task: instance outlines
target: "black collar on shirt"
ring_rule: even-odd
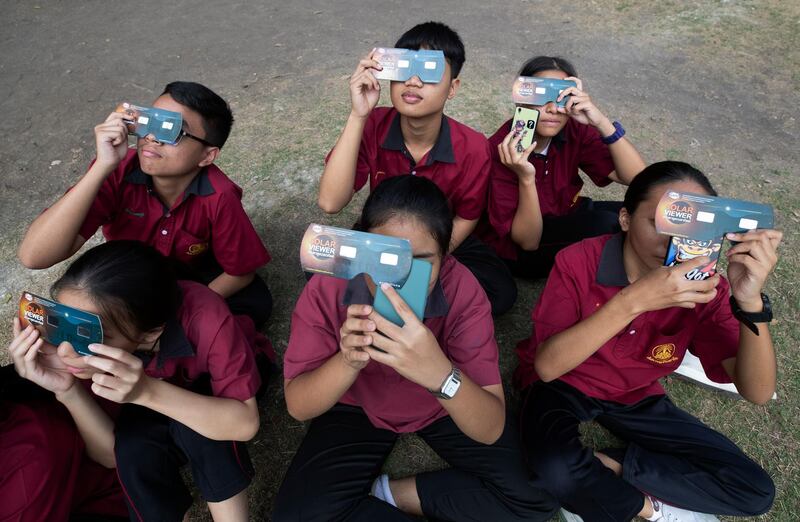
[[[154,356],[157,358],[157,367],[162,368],[166,360],[176,358],[190,357],[195,355],[195,351],[194,347],[188,339],[182,326],[178,320],[173,319],[168,321],[165,325],[164,330],[158,341],[159,349],[154,355],[152,352],[136,352],[136,355],[147,365]]]
[[[534,152],[531,156],[531,160],[533,158],[546,159],[551,150],[551,148],[554,144],[559,150],[568,140],[566,134],[566,126],[560,130],[551,140],[550,146],[547,150],[547,154],[542,154]]]
[[[342,304],[348,306],[352,304],[367,304],[371,305],[374,299],[368,288],[364,274],[360,274],[349,281],[342,300]],[[449,311],[449,304],[444,293],[438,278],[431,293],[428,297],[424,313],[424,319],[446,316]]]
[[[446,117],[442,114],[442,120],[439,134],[435,143],[428,156],[428,160],[426,165],[430,165],[433,161],[437,161],[445,163],[455,163],[451,137],[450,126]],[[397,113],[390,125],[389,130],[381,146],[384,149],[400,151],[410,158],[412,157],[406,147],[400,123],[400,113]]]
[[[208,177],[207,168],[202,168],[199,173],[195,176],[187,187],[184,193],[184,200],[189,194],[200,196],[206,196],[216,193]],[[153,191],[153,184],[152,177],[144,173],[137,164],[125,177],[125,181],[133,184],[146,185],[149,191]]]
[[[600,258],[596,278],[596,283],[606,286],[613,286],[624,287],[630,284],[624,267],[623,250],[625,236],[621,232],[613,236],[605,243]]]

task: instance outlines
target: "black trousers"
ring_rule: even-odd
[[[218,502],[231,498],[248,487],[253,475],[253,470],[245,444],[233,441],[217,441],[206,438],[182,424],[150,409],[126,403],[121,409],[115,428],[115,452],[118,475],[124,490],[131,520],[138,521],[181,521],[194,500],[181,477],[180,468],[189,462],[195,484],[207,502]]]
[[[257,330],[261,330],[271,315],[273,300],[271,293],[266,283],[259,275],[255,274],[254,279],[246,286],[226,299],[229,308],[234,315],[246,315],[252,318]],[[172,264],[179,279],[186,279],[199,282],[207,285],[222,273],[223,269],[211,255],[207,255],[192,266],[176,261]]]
[[[565,383],[556,381],[549,383],[536,383],[526,391],[521,416],[522,437],[529,468],[568,510],[582,516],[585,521],[629,521],[643,508],[645,492],[669,504],[699,512],[726,515],[752,516],[768,512],[775,495],[774,484],[766,472],[748,457],[730,440],[679,408],[665,395],[653,396],[631,405],[593,399]],[[609,456],[623,464],[622,476],[618,477],[593,455],[593,450],[581,445],[578,423],[593,419],[626,442],[628,448],[608,452]]]
[[[337,404],[332,409],[313,420],[301,445],[294,457],[277,495],[272,519],[276,522],[291,521],[407,521],[415,519],[387,503],[368,495],[372,484],[399,435],[391,431],[375,428],[361,408]],[[548,494],[531,486],[521,457],[517,431],[508,424],[501,438],[494,445],[485,445],[474,441],[461,432],[450,417],[445,417],[419,431],[418,435],[453,468],[417,475],[416,483],[423,511],[429,520],[488,521],[527,521],[548,520],[556,510],[555,500]]]
[[[502,259],[496,254],[494,250],[471,234],[452,252],[453,256],[470,270],[486,293],[491,305],[493,316],[498,316],[508,311],[516,301],[517,295],[517,287],[511,272]]]
[[[620,231],[618,219],[619,211],[622,207],[622,202],[608,201],[594,201],[589,198],[581,198],[578,208],[572,213],[564,216],[548,216],[543,218],[543,230],[539,248],[534,251],[528,251],[517,248],[517,260],[506,260],[507,265],[515,276],[525,278],[546,278],[553,266],[556,254],[563,248],[584,239],[610,233],[615,233]]]

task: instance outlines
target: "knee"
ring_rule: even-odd
[[[748,516],[755,516],[765,514],[771,509],[776,493],[775,486],[773,481],[767,472],[757,465],[753,463],[754,470],[747,474],[747,484],[748,490],[747,494],[741,496],[743,501],[740,509]]]
[[[575,492],[581,490],[584,486],[580,478],[587,470],[583,470],[581,455],[569,450],[569,448],[551,447],[541,451],[536,455],[530,458],[529,470],[532,482],[535,486],[542,487],[558,498],[569,498]]]
[[[290,495],[280,491],[275,499],[271,521],[276,522],[328,522],[342,520],[343,518],[340,513],[335,512],[332,506],[324,506],[318,501],[314,495],[307,496],[303,495]]]
[[[518,292],[515,280],[509,271],[508,277],[498,278],[495,290],[490,298],[490,302],[492,310],[492,315],[496,317],[508,312],[513,306],[517,300]]]

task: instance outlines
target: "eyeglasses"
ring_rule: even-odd
[[[204,139],[194,135],[188,132],[183,129],[181,129],[174,142],[175,143],[171,143],[166,141],[159,140],[152,134],[148,134],[146,138],[156,143],[169,145],[174,146],[178,146],[181,142],[184,137],[187,137],[195,140],[207,146],[212,147],[219,147]]]

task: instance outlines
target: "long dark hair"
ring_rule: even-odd
[[[676,161],[663,161],[649,165],[636,176],[629,186],[625,194],[623,206],[631,216],[638,207],[650,194],[655,187],[681,181],[693,181],[702,187],[708,195],[716,196],[717,194],[707,177],[699,170],[687,163]]]
[[[435,183],[426,178],[410,175],[403,175],[390,178],[382,182],[370,194],[366,201],[356,228],[365,231],[378,227],[397,217],[410,217],[426,227],[438,245],[440,253],[443,257],[448,251],[452,232],[452,214],[446,197]]]
[[[574,66],[564,58],[558,57],[545,56],[541,55],[532,58],[524,63],[519,72],[519,76],[534,76],[538,73],[549,70],[556,70],[564,72],[569,76],[577,77],[577,72]]]
[[[55,300],[61,291],[70,290],[82,292],[89,296],[98,308],[102,319],[110,323],[127,339],[135,341],[138,335],[164,325],[168,320],[176,317],[181,298],[180,290],[170,261],[152,247],[138,241],[118,240],[108,242],[90,249],[73,262],[66,271],[51,287],[51,294]]]

